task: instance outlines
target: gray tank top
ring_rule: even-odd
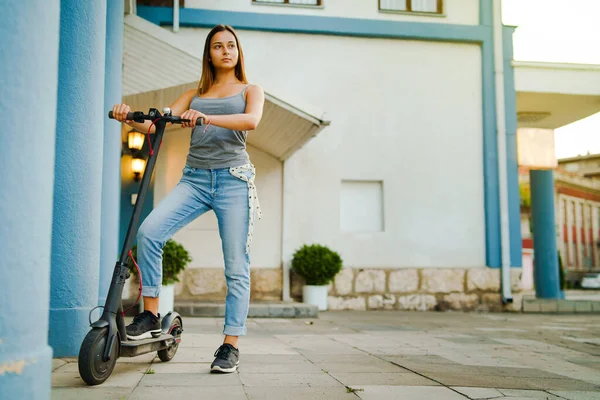
[[[207,126],[196,126],[192,132],[189,152],[186,162],[189,167],[204,169],[215,169],[235,167],[241,166],[250,162],[246,149],[247,131],[237,131],[211,125]],[[207,115],[219,115],[240,114],[244,113],[246,108],[245,93],[248,87],[247,85],[243,91],[235,95],[222,98],[200,98],[196,95],[192,100],[190,107]]]

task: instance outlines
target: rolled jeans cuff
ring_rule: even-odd
[[[142,289],[142,296],[147,297],[155,298],[159,297],[160,292],[162,284],[158,286],[143,286]]]
[[[225,325],[224,327],[223,334],[230,336],[245,336],[247,331],[246,326],[240,327],[229,326]]]

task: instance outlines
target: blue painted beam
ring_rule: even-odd
[[[3,2],[2,12],[0,58],[0,109],[6,113],[0,137],[0,205],[0,252],[2,259],[0,269],[0,398],[21,399],[45,400],[51,398],[52,349],[48,344],[48,314],[49,306],[53,183],[54,175],[58,64],[59,22],[59,3],[45,0],[33,0],[25,2],[17,1]]]
[[[513,55],[513,34],[516,28],[506,26],[503,28],[504,80],[505,106],[506,138],[507,158],[508,199],[509,217],[510,247],[510,265],[513,267],[522,267],[522,243],[520,209],[520,197],[518,173],[517,146],[517,123],[516,92],[514,80],[514,69],[512,65]]]
[[[100,272],[99,277],[99,305],[104,305],[120,249],[119,242],[120,189],[121,181],[121,124],[107,118],[107,113],[114,105],[122,102],[122,70],[124,2],[120,0],[107,0],[106,34],[104,116],[103,170],[102,183]]]
[[[480,0],[480,24],[488,28],[482,45],[482,92],[483,143],[484,190],[486,247],[486,266],[494,268],[500,268],[502,264],[500,210],[498,162],[496,99],[494,72],[493,29],[492,31],[493,14],[492,0]]]
[[[238,29],[284,32],[352,36],[386,38],[396,38],[443,41],[460,42],[482,42],[488,28],[475,25],[457,25],[451,24],[377,20],[336,17],[328,17],[281,14],[238,12],[211,10],[206,9],[184,8],[180,10],[180,26],[199,27],[212,27],[218,24],[226,24]],[[171,7],[144,6],[137,6],[137,14],[141,17],[158,25],[173,25],[173,12]]]
[[[60,31],[58,105],[56,132],[56,156],[53,220],[49,342],[57,357],[77,355],[83,339],[89,329],[88,315],[90,310],[97,305],[100,246],[100,229],[102,174],[102,160],[105,112],[104,101],[105,38],[106,28],[106,1],[61,0]]]

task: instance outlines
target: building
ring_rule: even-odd
[[[599,242],[600,230],[600,180],[597,179],[599,154],[595,154],[589,155],[560,159],[554,172],[555,192],[556,232],[558,248],[560,252],[567,285],[571,287],[578,287],[585,273],[600,270]],[[523,247],[523,289],[533,289],[533,242],[530,221],[529,182],[529,172],[524,168],[519,168],[519,174],[522,190],[522,225]]]
[[[554,129],[600,111],[599,67],[513,62],[512,27],[501,25],[500,1],[482,0],[413,1],[414,10],[395,10],[402,2],[350,0],[286,1],[186,0],[178,10],[166,1],[153,2],[112,0],[8,2],[0,30],[3,41],[0,66],[4,110],[35,110],[12,119],[0,136],[2,178],[0,182],[0,249],[4,262],[0,272],[0,343],[1,387],[16,398],[49,398],[51,357],[75,356],[89,327],[89,312],[103,302],[119,249],[119,220],[126,221],[135,188],[123,149],[121,128],[105,116],[112,105],[126,99],[136,109],[161,108],[180,91],[198,81],[201,46],[209,28],[219,23],[232,25],[239,31],[251,80],[263,86],[268,94],[264,121],[249,141],[249,151],[258,171],[258,188],[264,217],[256,228],[252,260],[254,298],[290,300],[297,295],[288,266],[294,250],[306,242],[328,245],[342,255],[345,267],[331,289],[330,308],[463,309],[519,309],[522,250],[516,132],[520,125]],[[178,298],[219,299],[223,293],[219,247],[213,218],[209,213],[175,236],[191,251],[195,260],[178,292]],[[179,177],[185,153],[185,132],[168,131],[154,180],[152,202],[160,201]],[[552,171],[541,171],[535,176],[544,204],[554,204]],[[553,227],[552,212],[537,222]],[[555,261],[546,265],[554,273]],[[553,239],[541,245],[553,247]]]
[[[317,243],[326,245],[341,253],[345,268],[330,288],[330,309],[446,309],[503,308],[498,292],[502,259],[512,268],[512,291],[520,292],[521,242],[515,136],[517,126],[556,128],[598,111],[590,100],[599,94],[588,85],[597,81],[599,72],[588,66],[514,62],[512,58],[512,27],[503,27],[502,64],[494,63],[492,2],[467,1],[421,2],[421,12],[394,9],[394,2],[297,1],[214,2],[188,0],[178,11],[147,1],[125,18],[124,95],[142,110],[149,108],[159,92],[164,105],[184,88],[196,87],[199,74],[204,40],[211,27],[220,22],[233,25],[239,32],[250,79],[264,87],[268,94],[315,118],[314,137],[280,157],[265,145],[293,127],[273,127],[268,113],[259,129],[250,136],[249,151],[258,171],[257,184],[264,213],[256,231],[252,254],[253,300],[301,300],[301,282],[288,268],[294,251],[304,244]],[[216,219],[209,213],[175,235],[175,239],[191,250],[194,260],[175,290],[177,301],[221,301],[226,292]],[[180,178],[190,134],[184,131],[170,135],[165,141],[165,153],[155,175],[154,203],[160,201]],[[170,72],[158,65],[140,64],[133,46],[144,38],[162,44],[166,58],[182,62],[169,65]],[[503,167],[495,133],[503,124],[506,134],[506,203],[502,205],[499,172]],[[504,104],[499,109],[494,79],[496,73],[502,73]],[[139,77],[152,75],[154,86],[149,91]],[[177,85],[161,82],[159,77],[179,77]],[[502,229],[510,240],[502,244]],[[357,119],[356,115],[377,116]]]

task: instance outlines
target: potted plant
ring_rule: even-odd
[[[305,245],[295,252],[291,264],[291,268],[306,281],[303,287],[303,302],[309,304],[318,306],[318,310],[327,310],[328,285],[340,271],[342,268],[342,261],[338,253],[322,245],[312,244],[314,245]]]
[[[174,293],[175,283],[179,282],[178,276],[192,260],[187,250],[180,244],[171,239],[168,240],[163,249],[163,262],[162,286],[159,298],[159,313],[162,317],[174,309]],[[139,279],[137,275],[137,271],[130,258],[128,265],[130,272]],[[133,257],[137,259],[137,246],[133,246],[132,251]],[[140,301],[140,306],[143,311],[143,297]]]

